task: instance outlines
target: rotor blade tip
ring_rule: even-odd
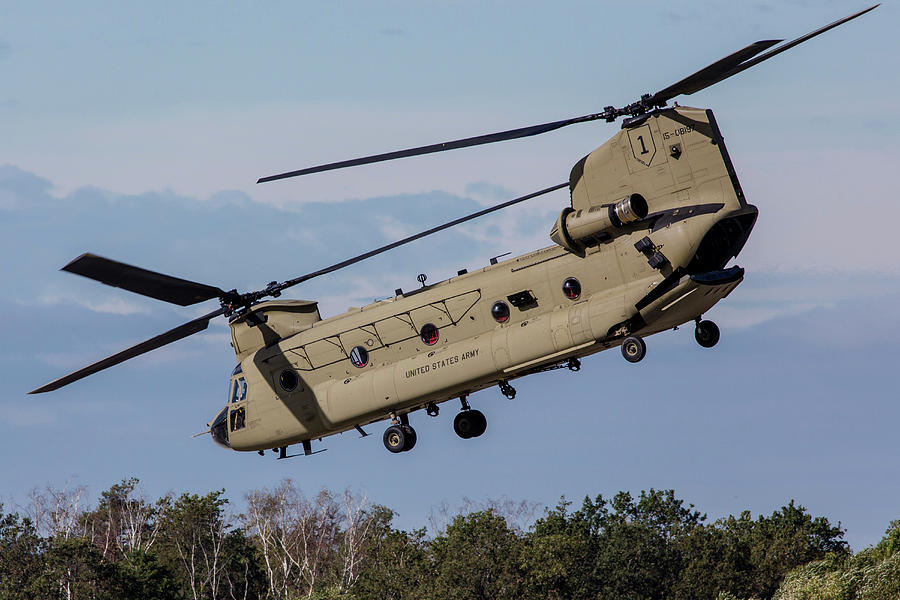
[[[85,252],[71,260],[59,269],[62,271],[69,271],[73,265],[87,258],[95,256],[89,252]]]

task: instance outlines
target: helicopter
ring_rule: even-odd
[[[566,181],[462,217],[320,269],[249,292],[227,291],[85,252],[61,270],[179,306],[190,306],[216,299],[219,308],[35,389],[30,394],[48,392],[207,329],[212,318],[227,317],[237,364],[230,376],[226,404],[206,426],[215,444],[236,451],[274,452],[280,460],[293,457],[288,448],[300,443],[303,455],[313,454],[312,441],[354,430],[366,437],[365,425],[390,420],[381,440],[392,454],[410,451],[418,439],[409,417],[420,410],[435,418],[446,401],[460,402],[452,427],[461,439],[478,438],[487,430],[487,417],[468,402],[472,393],[496,386],[509,400],[515,397],[514,379],[554,369],[580,370],[582,358],[618,346],[626,362],[638,363],[645,357],[647,337],[693,322],[697,344],[712,349],[721,338],[718,325],[702,316],[733,292],[744,278],[744,268],[727,265],[740,254],[756,223],[759,209],[747,201],[711,109],[680,106],[674,98],[699,92],[876,8],[876,4],[786,43],[781,38],[754,42],[665,88],[622,107],[606,106],[601,112],[506,131],[320,165],[260,178],[262,183],[361,165],[540,135],[571,125],[599,120],[622,123],[618,133],[574,164]],[[550,246],[501,261],[494,257],[486,267],[429,285],[421,274],[419,286],[323,320],[316,301],[281,299],[285,290],[454,226],[567,187],[571,198],[549,230]]]

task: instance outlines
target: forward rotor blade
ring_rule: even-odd
[[[842,24],[854,19],[877,8],[881,4],[877,4],[833,22],[761,55],[755,56],[760,52],[784,40],[769,40],[757,42],[699,71],[677,83],[655,94],[650,101],[663,103],[680,94],[690,95],[741,72]]]
[[[311,273],[289,280],[277,286],[277,292],[322,275],[327,274],[395,248],[438,232],[485,215],[568,186],[568,181],[482,210],[443,224],[346,260],[340,262]]]
[[[484,135],[402,150],[337,162],[312,167],[260,178],[256,183],[261,183],[298,176],[314,173],[373,163],[468,147],[533,136],[548,132],[576,123],[602,118],[603,114],[596,114],[557,121]]]
[[[102,257],[89,253],[85,253],[64,266],[62,270],[89,278],[111,286],[121,288],[139,294],[182,306],[187,306],[211,299],[225,296],[226,292],[216,287],[194,282],[151,271]]]
[[[55,390],[88,376],[150,351],[202,331],[208,327],[210,319],[224,314],[225,310],[221,308],[208,314],[179,326],[159,335],[85,367],[29,392],[29,394],[37,394]]]

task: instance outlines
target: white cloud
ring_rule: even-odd
[[[814,153],[769,152],[744,157],[743,167],[739,167],[742,184],[750,202],[760,207],[760,216],[741,259],[756,269],[775,272],[790,272],[798,270],[832,270],[855,272],[882,272],[897,273],[900,266],[894,251],[894,224],[900,220],[900,205],[892,198],[897,187],[891,180],[897,160],[896,153],[853,150],[828,150]]]
[[[52,367],[69,370],[77,369],[93,362],[100,358],[96,352],[46,352],[37,354],[36,358],[40,361]]]
[[[204,344],[228,347],[232,340],[230,333],[224,332],[207,332],[209,333],[196,334],[193,339]]]
[[[812,303],[780,304],[773,302],[766,306],[747,306],[725,301],[718,305],[706,316],[710,317],[714,316],[715,321],[720,327],[737,330],[748,329],[778,318],[803,314],[819,308],[834,308],[834,303]]]
[[[63,305],[75,305],[96,313],[126,316],[138,314],[150,314],[151,310],[146,306],[136,302],[130,302],[118,296],[106,295],[97,300],[93,300],[68,294],[46,293],[37,299],[36,304],[43,307],[49,307]],[[19,301],[19,304],[27,305],[27,302]]]
[[[380,232],[383,237],[391,241],[403,239],[418,232],[418,229],[414,229],[410,224],[402,222],[392,217],[384,216],[377,217],[377,225]]]
[[[507,188],[502,185],[486,181],[478,181],[470,183],[465,186],[465,193],[473,198],[486,204],[491,204],[505,200],[511,200],[516,196],[515,192]]]

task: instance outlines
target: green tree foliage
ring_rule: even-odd
[[[161,562],[158,555],[154,552],[145,550],[132,550],[119,565],[123,580],[124,598],[152,600],[175,600],[181,597],[180,589],[177,583],[176,577],[170,568]]]
[[[522,597],[523,575],[519,567],[522,544],[520,538],[508,527],[505,519],[490,510],[457,516],[445,532],[430,543],[431,565],[431,595],[435,598],[462,600],[486,598],[501,599]]]
[[[16,513],[3,515],[3,506],[0,504],[0,598],[14,600],[30,598],[26,591],[32,581],[40,575],[43,567],[42,563],[45,543],[38,535],[33,523],[27,518],[22,518]]]
[[[136,494],[138,483],[137,478],[130,478],[115,484],[102,493],[96,510],[86,512],[80,516],[81,528],[107,560],[117,561],[128,557],[133,553],[141,553],[150,549],[156,541],[159,525],[159,517],[162,508],[170,504],[171,498],[165,497],[152,504]]]
[[[595,596],[595,574],[591,566],[596,549],[596,529],[588,517],[595,505],[586,499],[586,508],[570,516],[568,510],[571,503],[562,498],[554,509],[548,510],[546,516],[536,522],[531,533],[526,538],[526,548],[522,555],[522,565],[525,576],[525,585],[533,596],[554,599],[580,599]]]
[[[629,493],[619,493],[610,502],[598,495],[594,501],[586,497],[580,510],[568,515],[568,504],[563,500],[544,518],[537,522],[529,539],[529,584],[533,595],[557,598],[590,598],[598,595],[620,598],[670,598],[683,569],[682,540],[701,525],[705,517],[675,498],[673,491],[658,491],[650,489],[635,500]]]
[[[352,590],[353,597],[363,600],[411,600],[420,598],[429,576],[431,567],[426,541],[425,529],[421,529],[411,532],[394,529],[391,525],[395,514],[389,508],[375,505],[370,509],[371,525],[368,534],[368,550],[365,562],[358,579]]]
[[[34,519],[0,511],[0,599],[120,599],[181,600],[418,599],[451,600],[521,598],[580,599],[601,598],[693,600],[699,598],[737,599],[900,598],[900,521],[892,524],[881,544],[852,556],[843,540],[843,531],[823,517],[813,517],[793,501],[769,516],[753,517],[747,512],[712,522],[669,490],[586,498],[577,510],[563,498],[525,531],[515,503],[490,502],[474,511],[471,503],[430,539],[425,530],[403,531],[394,527],[391,508],[367,503],[366,497],[346,491],[341,495],[324,490],[309,499],[288,479],[273,488],[248,492],[243,515],[230,514],[223,489],[203,495],[186,493],[150,501],[139,495],[137,479],[126,479],[103,491],[94,509],[83,508],[84,488],[48,489],[31,494]]]
[[[825,517],[812,518],[802,506],[798,507],[792,502],[773,513],[771,517],[761,517],[752,522],[748,513],[743,513],[739,519],[730,518],[724,521],[723,528],[746,555],[752,568],[749,574],[749,588],[735,592],[748,596],[771,598],[783,577],[794,568],[811,561],[823,558],[830,552],[842,555],[848,553],[847,544],[842,539],[843,533],[839,525],[833,528]]]
[[[93,600],[117,600],[125,596],[124,578],[115,564],[104,560],[102,556],[86,537],[64,537],[60,536],[50,540],[42,557],[41,573],[30,580],[27,588],[31,598],[89,598]]]
[[[160,534],[156,547],[162,563],[174,573],[181,588],[187,597],[197,600],[201,598],[248,597],[261,589],[261,571],[258,565],[256,549],[240,529],[232,530],[225,511],[228,500],[223,497],[224,489],[201,496],[185,493],[162,507],[159,519]]]
[[[893,521],[880,543],[853,556],[845,554],[833,554],[822,560],[814,561],[801,566],[788,574],[775,596],[776,600],[895,600],[900,597],[900,521]]]

